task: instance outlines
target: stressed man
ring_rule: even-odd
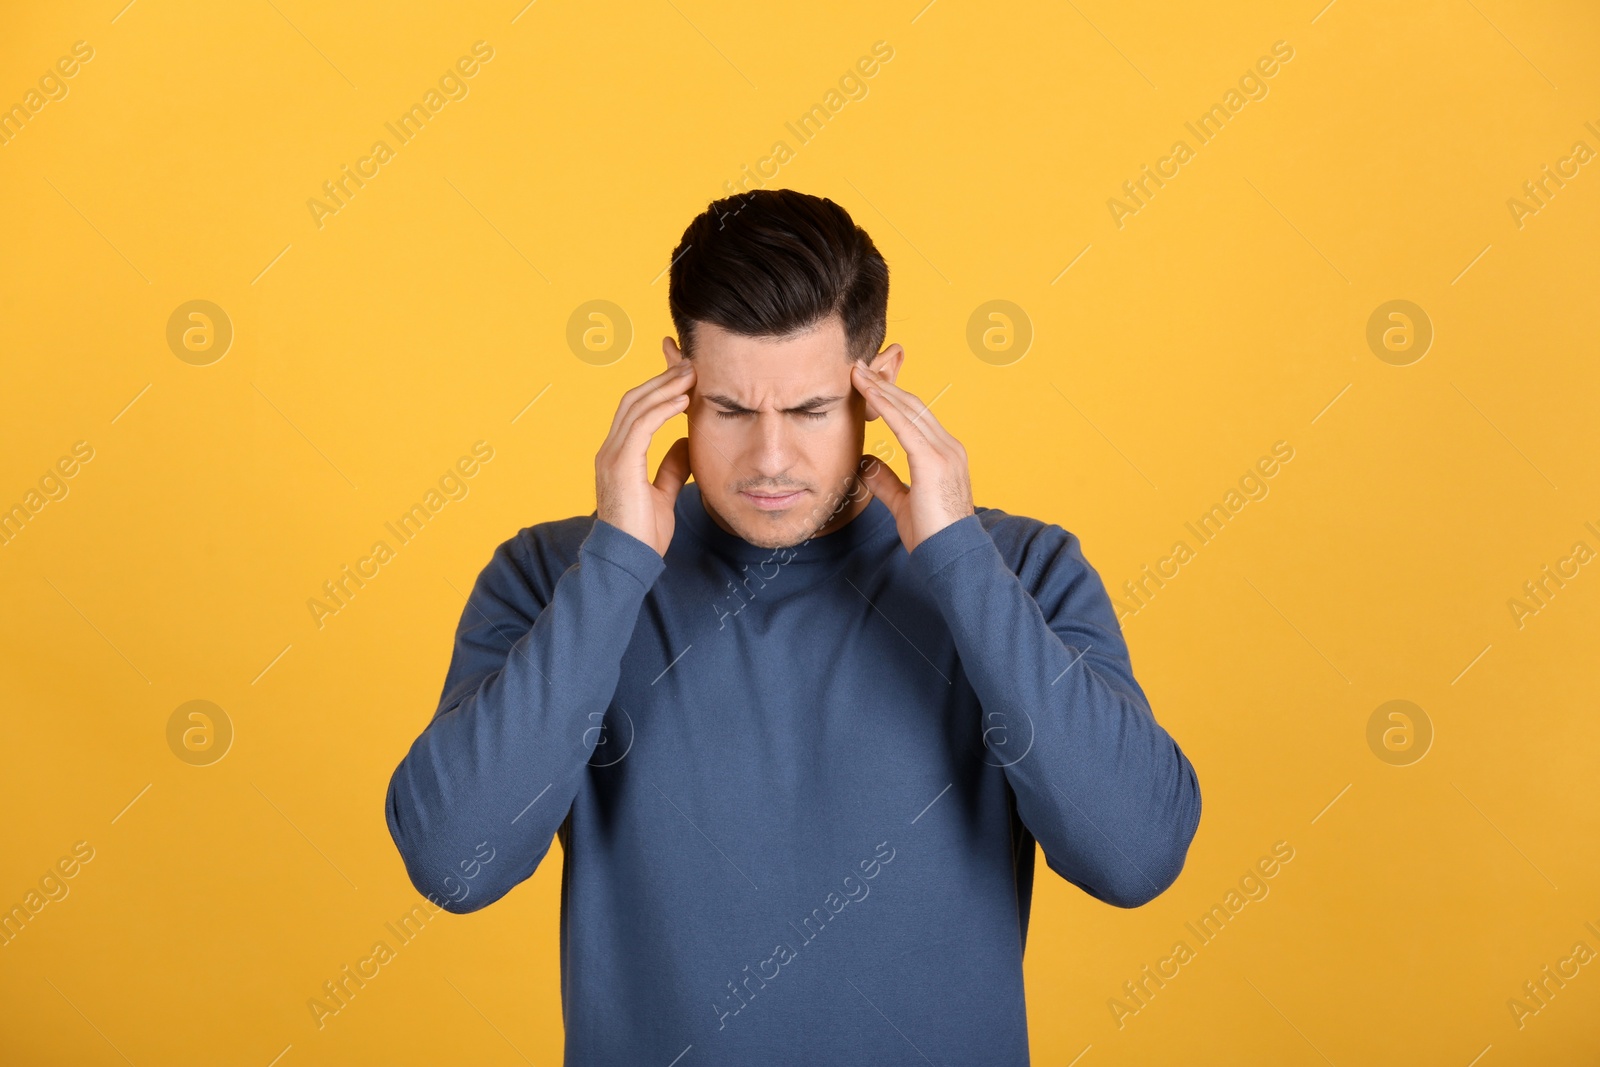
[[[558,836],[563,850],[560,945],[566,1064],[1028,1064],[1022,963],[1038,843],[1051,870],[1097,899],[1127,909],[1149,902],[1178,878],[1201,815],[1195,769],[1150,710],[1103,584],[1070,531],[973,502],[965,448],[917,397],[896,385],[906,352],[885,340],[889,269],[868,235],[833,201],[779,189],[719,200],[689,225],[671,259],[669,302],[677,337],[664,339],[665,371],[625,393],[596,457],[596,512],[528,526],[498,546],[468,598],[436,713],[394,771],[385,803],[388,825],[414,886],[451,912],[480,910],[532,875]],[[865,422],[881,418],[908,457],[909,485],[863,450]],[[650,477],[646,453],[655,432],[681,411],[689,424]]]

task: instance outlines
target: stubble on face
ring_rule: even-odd
[[[795,547],[812,539],[832,532],[854,518],[870,498],[870,492],[853,470],[839,485],[824,493],[807,493],[800,502],[781,518],[771,513],[756,513],[756,523],[771,517],[771,525],[764,526],[748,523],[730,523],[716,511],[711,503],[705,502],[706,509],[723,529],[729,529],[747,542],[760,548],[779,549]],[[761,488],[761,492],[782,492],[775,488]],[[702,489],[702,501],[707,500]]]

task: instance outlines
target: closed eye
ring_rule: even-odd
[[[824,411],[796,411],[791,413],[810,419],[819,419],[826,418],[830,412]],[[756,413],[751,411],[724,411],[720,410],[715,413],[720,418],[736,418]]]

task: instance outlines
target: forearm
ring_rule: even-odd
[[[1180,873],[1200,815],[1200,791],[1192,764],[1155,717],[1136,682],[1104,588],[1070,538],[1057,542],[1052,566],[1043,581],[1055,628],[974,515],[925,540],[913,555],[952,632],[963,669],[982,706],[988,762],[1003,766],[1024,823],[1039,841],[1052,868],[1098,898],[1122,907],[1136,907],[1164,891]]]
[[[535,871],[569,809],[596,744],[646,592],[664,564],[652,548],[598,519],[573,564],[557,581],[548,603],[507,649],[508,636],[529,624],[506,598],[516,582],[508,559],[497,556],[476,584],[462,618],[451,673],[463,681],[447,689],[437,713],[396,768],[387,793],[385,817],[415,887],[452,911],[471,911],[493,902]],[[495,858],[483,864],[479,845],[486,842]]]

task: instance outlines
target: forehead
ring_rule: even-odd
[[[740,390],[755,392],[804,390],[812,386],[827,386],[849,381],[848,345],[841,318],[832,315],[802,333],[782,338],[758,338],[736,334],[711,323],[695,323],[694,362],[696,369],[696,387],[699,392],[724,392],[744,400],[760,397],[740,397]]]

